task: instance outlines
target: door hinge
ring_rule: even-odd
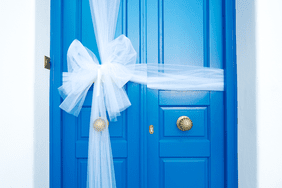
[[[44,67],[45,69],[49,69],[50,71],[50,57],[44,56]]]

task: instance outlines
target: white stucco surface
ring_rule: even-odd
[[[267,187],[272,188],[282,188],[282,152],[281,148],[282,138],[281,134],[282,132],[282,124],[281,120],[282,112],[282,76],[281,72],[282,68],[282,13],[281,9],[282,5],[282,0],[260,0],[256,3],[257,27],[256,41],[257,47],[257,98],[257,139],[258,169],[257,180],[259,188],[263,188]]]
[[[0,35],[1,39],[0,52],[1,61],[0,74],[0,84],[1,88],[0,99],[0,188],[11,188],[49,188],[49,70],[43,69],[43,61],[44,55],[49,55],[50,35],[50,0],[38,0],[16,1],[2,0],[0,4]],[[238,134],[239,188],[282,188],[282,151],[280,148],[282,127],[281,119],[282,93],[282,76],[281,72],[282,66],[282,10],[282,0],[236,0],[237,36],[238,91]]]
[[[258,188],[257,175],[258,166],[257,155],[257,114],[256,110],[257,106],[257,66],[256,62],[257,58],[256,53],[256,11],[255,0],[237,0],[236,5],[236,20],[237,22],[236,26],[237,48],[237,76],[238,84],[237,82],[238,90],[238,165],[239,173],[238,171],[239,187],[242,188]]]
[[[16,1],[0,0],[0,55],[1,59],[0,76],[0,84],[1,88],[0,97],[0,188],[45,188],[49,187],[49,71],[43,68],[43,61],[44,55],[49,55],[50,11],[50,4],[49,0],[28,0],[24,1],[18,0]]]
[[[238,110],[239,120],[238,138],[239,180],[239,187],[246,188],[282,188],[282,153],[281,149],[282,137],[281,135],[282,129],[281,117],[282,111],[281,107],[282,103],[281,91],[282,93],[282,76],[281,72],[282,66],[282,21],[282,13],[281,9],[282,5],[282,1],[278,0],[237,0],[237,49],[238,83]]]

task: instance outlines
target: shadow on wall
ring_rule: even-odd
[[[238,87],[238,153],[239,187],[253,188],[257,188],[257,134],[256,101],[256,95],[257,91],[256,84],[256,35],[256,13],[255,0],[236,0],[236,23],[237,51],[237,65]]]
[[[34,158],[34,188],[40,188],[49,187],[49,81],[50,71],[44,68],[43,64],[44,60],[44,55],[49,56],[50,46],[50,0],[36,0],[35,3],[35,67],[34,77],[35,81],[34,86],[35,87],[34,94]]]

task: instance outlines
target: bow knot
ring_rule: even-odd
[[[94,83],[96,82],[98,86],[97,87],[98,89],[96,94],[97,98],[100,94],[100,92],[101,84],[103,80],[103,76],[106,72],[106,70],[105,65],[98,65],[97,75],[95,79]]]

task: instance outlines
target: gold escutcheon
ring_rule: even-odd
[[[106,124],[106,120],[102,119],[104,118],[99,117],[99,118],[95,120],[93,124],[93,128],[97,131],[100,132],[104,130],[108,127],[109,124],[108,119]]]
[[[176,123],[178,128],[182,131],[187,131],[191,129],[193,125],[193,123],[191,119],[189,117],[185,116],[180,116],[182,117],[179,117]]]
[[[154,127],[155,126],[151,125],[149,127],[149,133],[152,134],[154,133]]]

